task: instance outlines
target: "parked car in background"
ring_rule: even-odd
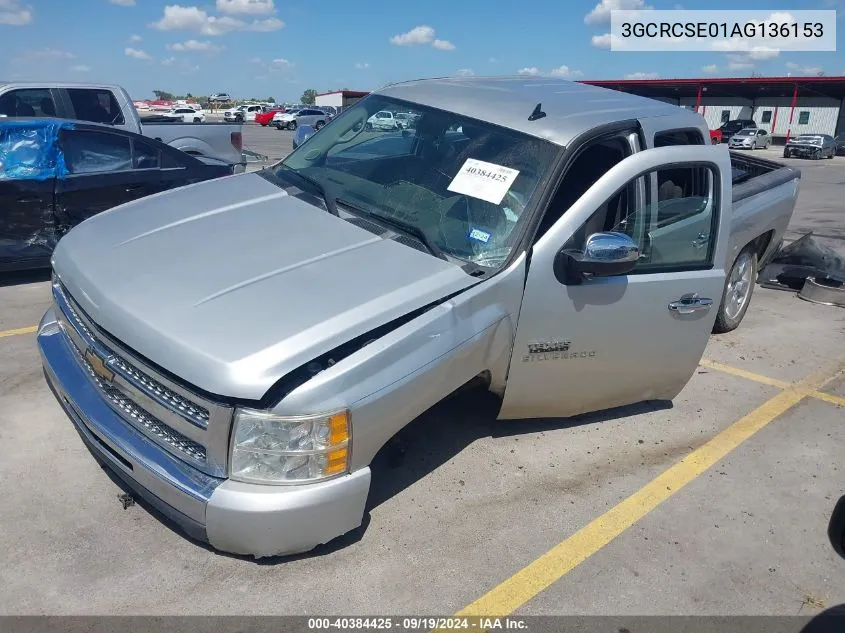
[[[274,125],[279,129],[287,129],[291,130],[296,129],[298,125],[308,125],[313,126],[317,131],[332,119],[324,112],[314,108],[305,108],[293,113],[285,113],[279,116],[279,118],[274,120]]]
[[[802,134],[792,138],[791,137],[784,147],[783,154],[784,158],[796,157],[818,159],[825,158],[832,159],[837,151],[835,139],[831,135],[825,134]]]
[[[200,123],[205,121],[205,116],[204,112],[199,112],[191,108],[183,107],[185,108],[175,108],[163,114],[163,116],[184,122],[185,123]]]
[[[375,113],[367,119],[366,125],[367,129],[386,130],[402,129],[403,123],[395,117],[393,112],[385,110]]]
[[[225,111],[224,112],[224,120],[238,122],[254,121],[257,115],[262,112],[262,106],[258,105],[242,105]]]
[[[283,112],[283,110],[279,108],[274,108],[263,111],[255,116],[255,121],[262,126],[268,126],[273,120],[275,115],[279,113]]]
[[[836,155],[841,155],[845,154],[845,134],[840,134],[835,137],[836,151]]]
[[[201,160],[160,142],[135,133],[103,126],[50,118],[12,119],[0,119],[0,270],[46,267],[55,244],[67,231],[87,218],[124,203],[172,188],[232,174],[232,165],[209,159]]]
[[[188,124],[163,116],[159,113],[141,118],[126,90],[116,85],[67,82],[48,82],[15,81],[0,83],[0,115],[11,117],[48,117],[70,119],[102,124],[150,137],[195,156],[222,161],[234,165],[237,172],[246,170],[242,152],[242,129],[240,124],[219,122],[196,124]],[[163,111],[174,109],[171,103]]]
[[[209,101],[214,102],[223,102],[223,103],[232,101],[231,96],[227,93],[216,93],[209,96]]]
[[[757,128],[756,122],[750,119],[737,119],[733,120],[730,120],[721,126],[719,130],[721,134],[720,141],[721,143],[729,142],[732,136],[741,130],[749,128]]]
[[[737,132],[730,138],[729,145],[729,149],[749,149],[753,150],[759,148],[767,149],[771,141],[771,137],[766,130],[758,128],[746,128]]]

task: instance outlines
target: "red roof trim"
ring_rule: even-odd
[[[631,86],[654,85],[707,84],[721,84],[744,83],[758,84],[811,83],[845,83],[845,76],[820,76],[800,77],[752,77],[740,78],[736,77],[726,78],[690,78],[668,79],[634,79],[612,80],[583,80],[578,83],[599,86],[612,86],[627,85]]]
[[[364,97],[370,93],[367,91],[341,90],[339,90],[322,93],[319,93],[315,96],[323,96],[335,94],[343,94],[343,96],[354,97]]]

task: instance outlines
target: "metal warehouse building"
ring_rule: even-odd
[[[339,108],[343,110],[352,105],[370,93],[363,91],[340,90],[317,94],[315,102],[315,106],[331,106]]]
[[[759,127],[769,131],[775,143],[784,143],[789,137],[804,133],[831,134],[845,133],[845,77],[772,77],[588,81],[582,83],[609,88],[656,99],[698,111],[705,119],[710,129],[714,129],[731,119],[753,119]]]

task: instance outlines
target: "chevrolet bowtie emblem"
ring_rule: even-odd
[[[85,352],[84,356],[87,361],[96,375],[105,381],[110,383],[113,381],[115,374],[106,365],[106,360],[96,353],[90,346]]]

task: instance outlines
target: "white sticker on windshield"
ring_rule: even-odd
[[[519,171],[499,165],[469,158],[465,162],[457,174],[446,189],[453,192],[470,196],[498,205],[502,200],[518,175]]]

